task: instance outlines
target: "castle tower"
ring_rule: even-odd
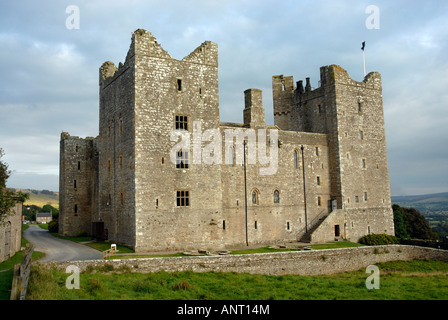
[[[290,130],[327,134],[329,151],[330,189],[333,210],[337,209],[344,210],[340,215],[338,225],[342,234],[346,237],[356,239],[363,235],[371,233],[383,233],[394,234],[390,195],[390,190],[382,99],[381,75],[375,72],[369,73],[362,82],[353,81],[346,71],[337,65],[331,65],[320,68],[320,87],[312,90],[309,78],[306,78],[306,85],[303,89],[303,81],[299,81],[294,93],[293,106],[290,112]],[[273,91],[278,90],[278,77],[273,80]],[[287,93],[282,93],[284,98]]]
[[[262,100],[262,91],[258,89],[248,89],[244,92],[245,98],[245,108],[243,112],[244,118],[244,124],[252,128],[266,127],[265,118],[265,111],[263,107]]]
[[[60,222],[59,233],[64,236],[77,236],[82,233],[87,234],[91,234],[91,229],[92,213],[97,212],[96,193],[97,189],[98,157],[96,150],[97,139],[89,138],[84,139],[72,136],[64,132],[61,134],[60,147],[60,191],[59,220]]]
[[[178,139],[177,133],[193,134],[195,130],[201,131],[219,127],[218,77],[218,60],[217,45],[211,42],[205,42],[182,60],[173,59],[160,45],[150,32],[140,29],[134,32],[126,61],[117,68],[107,61],[100,69],[100,134],[99,215],[96,220],[103,223],[110,239],[134,247],[136,251],[172,247],[182,243],[182,236],[197,244],[211,239],[198,232],[195,236],[185,225],[210,224],[210,212],[220,215],[219,211],[209,209],[221,200],[219,193],[203,194],[203,189],[220,190],[220,172],[202,164],[200,154],[198,166],[189,165],[193,158],[192,149],[182,149],[172,157],[171,150],[175,142],[171,141],[172,134]],[[160,225],[169,226],[166,233],[159,232]],[[191,201],[193,194],[195,201]]]

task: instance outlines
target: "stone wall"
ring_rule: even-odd
[[[21,249],[22,227],[22,203],[18,202],[11,210],[12,210],[11,214],[3,218],[3,219],[0,223],[0,263],[5,260],[11,257],[17,252]]]
[[[333,249],[290,252],[250,254],[241,255],[176,257],[148,258],[115,260],[73,261],[48,263],[49,266],[54,266],[62,270],[71,265],[79,266],[81,272],[90,266],[102,266],[109,263],[116,269],[126,266],[133,272],[144,273],[162,271],[170,272],[179,271],[207,272],[211,271],[220,272],[232,272],[277,275],[289,274],[312,275],[319,275],[358,270],[382,262],[401,260],[428,259],[437,260],[448,262],[448,251],[439,249],[400,245],[390,245],[386,246],[379,246]]]

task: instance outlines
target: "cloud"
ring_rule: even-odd
[[[448,2],[431,0],[423,5],[416,1],[377,1],[381,21],[379,30],[370,30],[365,27],[367,1],[307,1],[286,0],[273,2],[265,0],[213,1],[207,0],[185,1],[170,0],[162,1],[88,1],[64,2],[23,0],[19,2],[4,2],[0,17],[0,148],[5,148],[5,157],[15,173],[10,182],[17,187],[29,187],[54,190],[57,185],[60,131],[83,137],[98,135],[98,69],[103,62],[109,60],[117,64],[125,59],[133,31],[141,27],[151,32],[174,58],[181,59],[206,40],[218,42],[219,52],[220,121],[242,122],[244,89],[253,88],[262,89],[267,122],[273,125],[271,81],[273,75],[281,74],[294,76],[296,82],[309,76],[314,87],[318,84],[320,66],[339,63],[357,81],[364,79],[360,43],[366,41],[366,65],[368,71],[378,71],[382,74],[384,107],[388,148],[389,168],[393,192],[409,193],[432,190],[448,191],[447,145],[448,129],[446,58],[448,42]],[[66,8],[71,3],[80,8],[80,30],[70,30],[65,27]]]

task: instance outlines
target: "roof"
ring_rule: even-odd
[[[41,212],[37,213],[36,217],[52,217],[52,214],[49,212]]]

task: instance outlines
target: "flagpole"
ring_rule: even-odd
[[[365,41],[363,41],[362,44],[361,51],[362,49],[363,57],[363,61],[364,73],[364,77],[366,76],[366,72],[365,61],[365,51],[364,53],[365,45]]]
[[[363,54],[363,59],[364,73],[364,78],[366,76],[366,72],[365,61],[365,55],[364,50],[362,50]]]

